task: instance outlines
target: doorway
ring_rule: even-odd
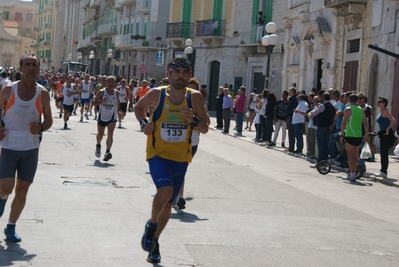
[[[251,87],[251,92],[254,87],[255,88],[257,89],[257,93],[260,94],[263,92],[265,84],[265,75],[264,75],[260,72],[254,72],[254,77],[253,87],[252,89]]]
[[[216,110],[216,98],[218,94],[219,81],[220,73],[220,62],[218,61],[214,61],[212,62],[211,63],[210,75],[209,88],[209,97],[208,101],[209,103],[208,108],[211,112]]]
[[[317,92],[322,89],[322,85],[321,81],[322,77],[322,63],[323,65],[322,59],[318,59],[320,60],[317,60],[317,65],[316,82],[316,86]]]

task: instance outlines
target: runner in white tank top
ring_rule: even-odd
[[[83,112],[85,109],[85,113],[84,115],[87,121],[88,119],[89,121],[88,112],[90,108],[90,95],[94,90],[92,83],[89,79],[91,77],[87,74],[86,74],[83,81],[82,80],[80,91],[81,89],[80,99],[81,97],[81,108],[80,113],[81,115],[80,122],[83,122]]]
[[[119,98],[120,104],[120,109],[118,115],[118,120],[119,124],[118,128],[122,128],[121,122],[124,118],[126,115],[127,108],[127,104],[129,97],[130,94],[129,89],[126,85],[126,80],[124,79],[122,79],[120,83],[121,83],[121,85],[118,89],[118,90],[120,94]]]
[[[50,105],[50,94],[44,87],[36,83],[36,78],[40,71],[40,59],[35,55],[24,55],[20,60],[20,64],[19,69],[22,74],[21,80],[6,86],[0,91],[0,106],[5,107],[5,111],[3,119],[3,124],[0,124],[0,144],[1,148],[0,167],[0,218],[3,215],[6,202],[10,194],[14,191],[14,199],[10,200],[12,203],[7,226],[4,231],[8,242],[20,242],[21,238],[16,232],[16,223],[22,212],[26,202],[28,190],[34,179],[38,164],[39,150],[40,141],[42,132],[50,128],[52,124],[52,117]]]
[[[109,161],[112,157],[110,151],[113,141],[113,135],[117,119],[117,115],[119,108],[120,104],[119,99],[120,95],[119,91],[115,90],[116,80],[114,76],[108,76],[106,79],[106,88],[102,89],[97,93],[95,99],[91,102],[95,106],[99,106],[98,126],[97,129],[98,130],[96,146],[95,154],[96,158],[101,156],[101,143],[104,133],[106,126],[108,129],[106,146],[107,144],[106,152],[103,159],[105,161]]]
[[[65,84],[62,86],[60,90],[64,97],[63,98],[64,121],[64,126],[63,130],[68,128],[67,121],[68,121],[70,116],[71,116],[74,109],[74,95],[80,94],[79,93],[79,92],[75,85],[71,83],[72,79],[72,77],[67,75]]]

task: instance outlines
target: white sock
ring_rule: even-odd
[[[15,226],[17,224],[10,222],[8,222],[7,225],[14,225]]]

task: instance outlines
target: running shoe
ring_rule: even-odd
[[[85,116],[86,120],[89,120],[89,117],[87,113],[85,113]]]
[[[1,218],[4,212],[5,206],[8,198],[4,199],[0,198],[0,218]]]
[[[81,116],[80,121],[81,122],[83,122],[83,116]]]
[[[119,122],[118,128],[122,128],[121,122],[120,124]]]
[[[59,118],[62,118],[62,113],[60,113],[59,116]]]
[[[64,123],[64,128],[62,129],[67,129],[68,125],[67,127],[67,123]]]
[[[92,116],[92,111],[90,111],[90,116]]]
[[[112,155],[109,151],[109,153],[105,153],[103,161],[104,160],[105,161],[109,161],[112,157]]]
[[[147,261],[151,263],[160,263],[161,261],[161,257],[159,247],[159,242],[157,241],[155,241],[155,247],[152,252],[149,252],[149,254],[147,258]]]
[[[156,244],[155,243],[154,237],[155,239],[155,233],[157,229],[158,223],[154,224],[150,221],[152,220],[148,220],[145,226],[145,230],[141,240],[141,243],[142,249],[148,252],[152,252],[155,248]]]
[[[185,209],[185,205],[186,203],[185,199],[181,196],[180,196],[176,204],[177,208],[181,210]]]
[[[94,120],[97,120],[97,116],[95,114]]]
[[[95,154],[96,157],[99,158],[101,157],[101,147],[96,147]]]
[[[15,229],[16,225],[14,225],[8,224],[6,228],[4,230],[4,234],[6,235],[6,239],[9,241],[14,242],[19,242],[21,241],[21,237],[15,232]]]

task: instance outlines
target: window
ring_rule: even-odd
[[[14,20],[17,21],[22,21],[22,12],[15,12],[15,15]]]
[[[26,13],[26,22],[33,22],[33,14],[31,13]]]
[[[3,19],[5,20],[9,20],[9,11],[3,11]]]
[[[348,47],[348,53],[355,53],[360,52],[360,39],[352,39],[354,40],[349,40]]]

